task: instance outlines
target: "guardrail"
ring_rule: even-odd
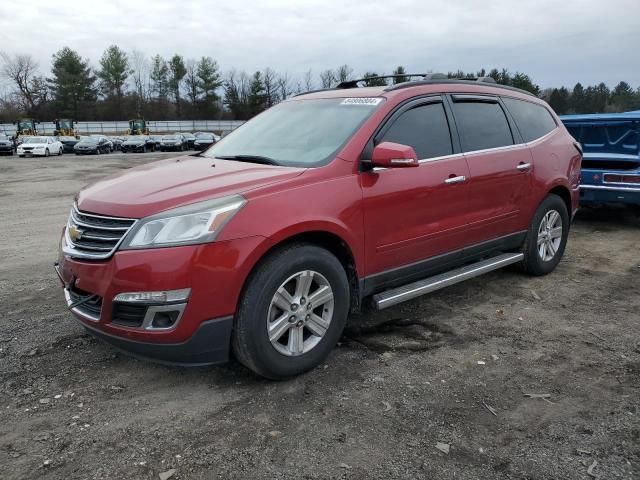
[[[147,121],[148,127],[152,133],[194,132],[199,131],[229,132],[243,124],[245,121],[227,120],[174,120],[172,121]],[[77,122],[74,126],[76,130],[79,134],[125,134],[129,126],[128,121],[109,121],[97,122]],[[45,135],[52,135],[55,129],[55,123],[51,122],[42,122],[36,125],[39,133]],[[0,134],[14,135],[16,132],[16,125],[9,123],[0,123]]]

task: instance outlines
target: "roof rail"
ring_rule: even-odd
[[[536,97],[533,93],[516,87],[499,84],[491,77],[478,77],[480,78],[457,79],[452,78],[433,80],[424,80],[405,82],[389,86],[383,90],[386,91],[392,91],[400,89],[423,85],[446,84],[453,84],[476,85],[479,83],[489,83],[491,87],[509,90]]]
[[[336,87],[338,89],[342,89],[357,88],[359,83],[374,80],[394,78],[401,78],[420,77],[425,78],[429,75],[434,75],[432,74],[419,73],[417,74],[399,74],[379,76],[374,76],[353,80],[347,80],[339,83]]]

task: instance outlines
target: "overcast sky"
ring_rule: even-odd
[[[177,52],[188,58],[208,55],[216,59],[224,72],[234,67],[249,72],[270,67],[295,77],[312,68],[315,79],[321,70],[347,63],[359,74],[368,71],[390,73],[395,66],[402,65],[411,72],[488,69],[495,66],[528,73],[542,87],[572,85],[579,81],[588,84],[603,81],[611,86],[624,79],[637,88],[640,84],[640,0],[391,0],[385,1],[363,0],[275,0],[177,1],[155,0],[120,1],[32,0],[24,4],[3,0],[0,4],[0,49],[12,53],[28,53],[37,58],[44,73],[48,73],[52,54],[66,45],[74,49],[96,66],[104,49],[114,43],[129,52],[135,48],[151,55],[158,53],[167,58]]]

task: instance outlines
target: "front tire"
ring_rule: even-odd
[[[347,318],[350,301],[349,282],[343,266],[337,258],[325,249],[309,244],[294,244],[271,254],[262,261],[251,276],[240,300],[235,321],[232,337],[232,349],[237,359],[244,365],[258,374],[271,379],[281,379],[297,375],[316,367],[327,357],[341,336]]]
[[[45,151],[45,157],[49,157],[50,156],[50,152],[48,148]]]
[[[549,194],[539,206],[535,213],[528,231],[523,248],[524,258],[521,265],[525,272],[535,276],[546,275],[555,269],[563,255],[568,237],[570,220],[566,204],[562,198],[554,194]]]

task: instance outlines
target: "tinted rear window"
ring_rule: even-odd
[[[506,117],[499,103],[475,102],[467,102],[461,101],[453,104],[456,121],[459,130],[464,152],[508,146],[513,144],[513,137]]]
[[[521,134],[525,142],[532,141],[545,135],[556,128],[556,123],[548,110],[542,106],[526,101],[509,98],[503,98],[504,103],[514,119]]]
[[[402,113],[393,123],[383,136],[381,141],[385,141],[408,145],[413,147],[419,159],[425,159],[452,154],[452,146],[450,132],[445,112],[442,103],[433,103],[415,107]]]

